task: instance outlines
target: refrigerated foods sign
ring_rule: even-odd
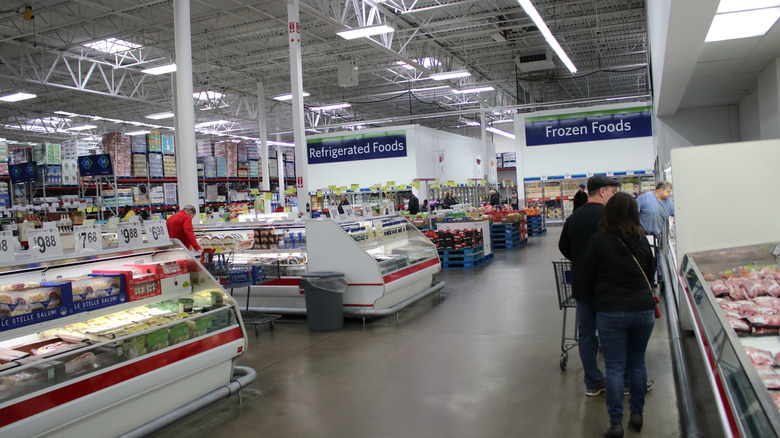
[[[650,108],[646,107],[558,115],[551,116],[529,117],[525,121],[526,146],[539,146],[568,143],[613,140],[639,137],[652,136]]]
[[[308,164],[319,164],[352,161],[356,161],[391,158],[407,157],[406,131],[390,131],[385,133],[373,134],[363,134],[315,139],[307,140],[307,152]]]

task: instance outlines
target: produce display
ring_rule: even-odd
[[[432,231],[426,231],[422,233],[434,243],[437,249],[465,249],[478,247],[483,244],[483,234],[481,229],[465,229],[463,230],[456,230],[448,231],[444,230]]]

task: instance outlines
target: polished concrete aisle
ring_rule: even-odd
[[[348,319],[342,331],[327,333],[310,333],[304,319],[276,323],[273,332],[264,326],[257,337],[250,335],[248,351],[237,363],[257,369],[258,379],[239,397],[228,398],[153,435],[159,437],[206,436],[213,438],[273,437],[600,437],[608,422],[604,395],[593,398],[584,396],[583,374],[576,349],[572,351],[566,373],[559,369],[561,321],[551,261],[561,258],[556,246],[561,227],[551,227],[546,236],[532,237],[525,248],[498,252],[494,260],[475,269],[446,269],[437,277],[447,283],[441,296],[431,296],[402,311],[397,322],[394,316],[373,320],[364,327],[359,319]],[[657,383],[646,399],[644,430],[638,435],[626,427],[626,436],[675,437],[682,435],[665,317],[657,321],[648,351],[648,373]]]

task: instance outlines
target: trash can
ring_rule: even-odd
[[[311,272],[302,274],[300,285],[304,291],[308,323],[310,331],[319,332],[335,331],[343,328],[343,297],[347,284],[344,273],[336,272]]]

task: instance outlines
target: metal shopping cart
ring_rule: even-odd
[[[562,371],[565,371],[568,363],[568,351],[577,346],[578,342],[578,333],[576,313],[575,314],[574,328],[572,336],[567,336],[566,326],[567,324],[567,310],[570,308],[576,308],[576,300],[572,297],[571,278],[571,262],[567,260],[552,261],[554,269],[560,309],[563,310],[563,316],[561,342],[561,348],[560,367]]]

